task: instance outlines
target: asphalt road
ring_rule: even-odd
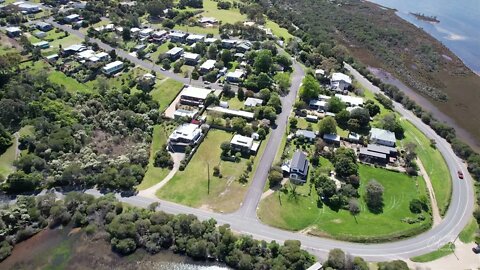
[[[360,256],[370,261],[379,261],[397,259],[404,259],[434,251],[448,242],[453,241],[459,233],[471,218],[474,205],[474,196],[471,176],[469,174],[464,163],[454,154],[449,144],[409,111],[405,109],[399,104],[395,102],[395,109],[406,119],[410,121],[428,137],[435,140],[438,149],[443,155],[450,170],[453,183],[452,200],[448,211],[441,224],[425,233],[408,239],[390,243],[374,244],[367,244],[351,243],[305,235],[300,233],[285,231],[262,224],[256,217],[256,210],[264,187],[268,172],[277,151],[286,126],[288,117],[303,75],[300,65],[294,62],[294,72],[291,92],[282,100],[283,110],[277,120],[278,127],[273,130],[264,154],[261,158],[260,164],[254,176],[253,181],[242,206],[238,211],[232,214],[220,214],[181,205],[170,202],[145,198],[137,196],[127,197],[119,197],[120,200],[139,207],[145,207],[156,200],[161,203],[160,209],[173,214],[184,213],[193,214],[202,219],[214,218],[221,224],[230,224],[231,228],[238,232],[252,235],[257,239],[282,241],[290,239],[296,239],[301,241],[304,248],[322,258],[333,248],[340,248],[354,256]],[[119,49],[115,49],[119,56],[145,68],[153,70],[166,76],[188,84],[187,79],[170,72],[161,70],[158,66],[146,61],[140,60]],[[348,65],[347,66],[354,78],[373,92],[381,91]],[[62,25],[49,21],[56,27],[64,30],[83,38],[83,33]],[[103,50],[110,51],[112,47],[96,39],[90,39],[98,43]],[[457,170],[462,170],[466,178],[460,181],[457,176]],[[87,190],[88,194],[101,195],[95,190]]]

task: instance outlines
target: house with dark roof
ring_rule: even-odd
[[[290,162],[290,172],[289,177],[292,182],[301,184],[306,183],[308,173],[309,165],[307,157],[305,153],[301,151],[296,151],[293,156],[291,161]]]
[[[360,149],[359,155],[359,159],[362,161],[370,163],[383,164],[387,164],[390,160],[390,158],[395,158],[397,155],[397,148],[382,145],[374,144],[368,144],[367,147],[364,147]]]

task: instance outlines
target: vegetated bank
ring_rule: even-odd
[[[475,90],[480,88],[480,78],[465,66],[457,57],[438,41],[420,29],[396,16],[393,10],[382,8],[369,2],[347,0],[334,2],[330,1],[304,0],[299,1],[277,0],[279,1],[265,1],[264,10],[267,15],[296,36],[302,38],[302,42],[295,39],[289,42],[288,47],[291,51],[300,55],[306,66],[323,66],[330,57],[347,59],[351,54],[365,65],[384,69],[399,78],[407,85],[422,95],[427,97],[443,112],[454,120],[460,126],[473,135],[475,140],[468,142],[478,148],[480,139],[480,129],[476,123],[480,122],[480,107],[476,106],[480,98],[480,93]]]

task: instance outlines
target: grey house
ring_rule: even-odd
[[[294,154],[292,159],[290,163],[290,172],[289,177],[291,181],[298,184],[302,184],[306,182],[308,173],[309,166],[306,154],[304,152],[300,151],[296,151]]]

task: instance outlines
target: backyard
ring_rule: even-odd
[[[409,224],[400,220],[404,218],[415,218],[416,216],[409,211],[409,202],[413,199],[427,195],[424,180],[420,177],[412,178],[407,175],[365,165],[360,165],[359,173],[361,181],[359,192],[361,196],[358,201],[362,212],[355,218],[346,210],[341,210],[337,212],[324,205],[321,209],[317,207],[317,195],[315,191],[310,192],[310,188],[308,183],[296,189],[299,194],[296,198],[282,192],[278,191],[261,202],[258,216],[264,222],[270,225],[289,230],[298,231],[304,230],[311,234],[351,241],[366,242],[376,242],[393,240],[417,234],[429,228],[431,224],[431,218],[430,214],[425,214],[426,220],[417,223]],[[374,214],[367,210],[364,200],[365,186],[370,179],[376,180],[384,186],[384,206],[382,214]],[[328,161],[321,160],[321,166],[329,166]]]
[[[153,99],[159,103],[159,110],[164,111],[168,106],[176,97],[183,87],[182,83],[170,78],[166,78],[168,79],[158,80],[154,88],[150,93]]]
[[[221,151],[220,146],[221,142],[230,141],[234,134],[218,130],[210,130],[204,140],[184,171],[180,171],[161,189],[157,193],[157,197],[190,206],[221,212],[232,212],[238,209],[248,188],[249,183],[244,184],[238,183],[238,178],[246,168],[247,160],[243,158],[238,163],[220,160]],[[213,167],[219,167],[222,178],[213,176]],[[266,142],[262,143],[257,157],[260,157],[265,147]],[[210,174],[210,190],[208,190],[208,171]],[[256,158],[254,168],[256,168],[259,158]],[[250,176],[254,174],[251,171]]]

